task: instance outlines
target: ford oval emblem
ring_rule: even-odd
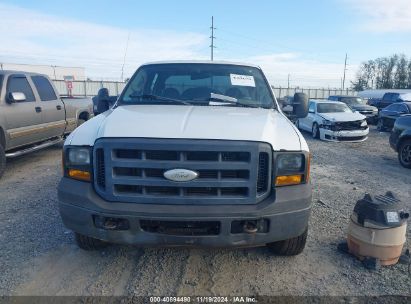
[[[194,171],[185,169],[173,169],[171,170],[165,171],[163,175],[167,179],[171,181],[180,182],[185,182],[193,180],[197,178],[198,177],[198,173]]]

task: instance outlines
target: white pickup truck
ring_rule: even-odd
[[[62,141],[64,136],[72,131],[79,125],[93,116],[92,105],[91,99],[66,98],[62,99],[59,95],[52,82],[45,75],[33,73],[0,70],[0,178],[5,170],[6,164],[6,158],[16,157],[57,143]]]
[[[309,176],[310,160],[308,145],[298,130],[279,109],[276,99],[265,76],[258,66],[221,62],[165,62],[142,65],[134,74],[114,106],[109,110],[107,102],[98,102],[98,111],[103,113],[81,125],[66,139],[63,157],[64,176],[58,185],[59,207],[64,224],[75,233],[77,244],[84,249],[96,249],[111,243],[172,246],[254,246],[269,245],[276,254],[293,255],[302,252],[306,241],[312,194]],[[307,97],[298,93],[295,98],[298,104],[294,108],[297,117],[306,117],[308,110]]]

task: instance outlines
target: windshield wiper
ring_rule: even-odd
[[[191,105],[190,103],[182,100],[169,98],[161,96],[150,94],[146,94],[136,95],[132,94],[128,97],[133,98],[137,98],[144,99],[152,101],[162,101],[172,103],[177,103],[187,105]]]
[[[210,105],[221,105],[230,104],[242,106],[244,107],[261,108],[261,106],[257,106],[257,105],[243,103],[238,101],[238,99],[233,97],[219,94],[211,93],[210,95],[209,102],[210,100]]]

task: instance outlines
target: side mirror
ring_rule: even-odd
[[[20,92],[10,92],[7,97],[7,103],[11,104],[17,102],[22,102],[26,100],[26,97],[24,93]]]
[[[293,114],[298,118],[303,118],[307,116],[308,114],[308,97],[306,94],[302,93],[296,93],[294,94],[293,107]]]
[[[106,100],[99,99],[97,102],[97,113],[100,114],[108,110],[109,110],[110,107],[109,102],[110,101]]]
[[[108,110],[110,107],[109,93],[107,88],[101,88],[98,92],[97,97],[96,95],[93,99],[94,109],[94,114],[97,115],[102,113]]]

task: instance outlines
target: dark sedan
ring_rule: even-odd
[[[368,105],[367,104],[366,100],[356,96],[336,95],[331,95],[333,96],[329,96],[328,100],[338,101],[342,102],[346,104],[352,109],[366,116],[366,119],[369,124],[373,124],[377,123],[378,117],[378,110],[376,107]]]
[[[392,104],[388,106],[380,111],[378,119],[377,128],[380,131],[390,131],[393,127],[395,122],[398,117],[406,115],[411,114],[411,102],[400,102],[398,103]]]
[[[407,115],[400,117],[396,120],[392,131],[390,137],[390,144],[393,149],[398,153],[399,162],[403,167],[411,169],[411,115]]]

